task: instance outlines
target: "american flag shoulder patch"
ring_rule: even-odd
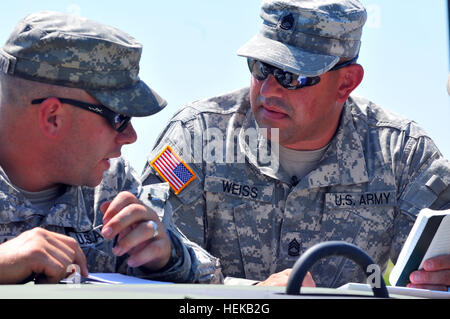
[[[164,150],[153,160],[149,163],[167,183],[168,182],[170,186],[177,195],[191,182],[196,179],[196,175],[188,165],[174,152],[170,146],[166,146]]]

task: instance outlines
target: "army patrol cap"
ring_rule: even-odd
[[[259,60],[293,73],[304,76],[316,76],[327,72],[343,58],[351,59],[357,56],[360,48],[362,29],[367,19],[367,12],[359,0],[265,0],[262,4],[260,16],[264,20],[259,34],[250,39],[243,47],[238,50],[238,55]]]
[[[98,23],[78,16],[49,11],[42,11],[27,16],[17,24],[6,43],[0,50],[0,70],[7,74],[29,80],[82,89],[106,106],[117,113],[129,116],[147,116],[158,112],[166,106],[167,102],[138,78],[139,64],[143,46],[135,39],[129,35],[115,28]]]

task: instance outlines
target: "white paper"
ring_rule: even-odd
[[[425,261],[431,258],[438,256],[450,254],[450,215],[444,217],[425,255],[418,269],[424,269],[423,265]]]
[[[92,283],[116,284],[134,284],[132,285],[139,284],[169,284],[169,282],[165,282],[149,280],[121,274],[117,273],[90,273],[88,277],[87,276],[87,281],[92,280]]]

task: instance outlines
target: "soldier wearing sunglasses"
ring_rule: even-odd
[[[121,31],[80,17],[45,11],[29,15],[18,23],[0,53],[0,283],[9,284],[25,282],[33,279],[37,282],[56,283],[75,269],[79,269],[84,277],[90,272],[117,272],[147,278],[178,282],[213,282],[221,280],[220,270],[216,266],[216,260],[194,244],[186,243],[170,219],[160,219],[171,207],[164,202],[169,188],[165,184],[154,185],[151,190],[143,188],[136,173],[121,156],[121,148],[136,141],[136,133],[130,121],[133,116],[149,116],[163,109],[167,103],[138,78],[139,63],[142,47],[135,39]]]
[[[363,79],[363,67],[357,63],[363,26],[367,16],[363,6],[355,0],[267,0],[262,3],[261,16],[263,23],[259,33],[239,50],[238,54],[246,58],[251,75],[250,87],[209,99],[195,102],[181,109],[162,133],[150,155],[142,177],[145,184],[161,181],[164,174],[153,167],[154,160],[168,146],[188,165],[196,178],[180,191],[173,191],[169,199],[175,211],[175,222],[187,236],[220,259],[226,282],[232,277],[243,278],[264,285],[284,285],[291,268],[302,253],[314,245],[325,241],[342,240],[355,244],[368,253],[384,271],[390,258],[395,262],[418,213],[422,208],[444,209],[450,206],[450,167],[428,135],[413,122],[398,116],[361,97],[351,94]],[[355,264],[340,257],[321,260],[310,271],[316,286],[336,287],[349,282],[366,282],[366,276]],[[433,260],[410,278],[414,285],[446,290],[450,283],[450,257],[444,256]],[[212,162],[204,156],[207,152],[224,155],[218,160]],[[247,134],[252,128],[265,130],[253,138]]]

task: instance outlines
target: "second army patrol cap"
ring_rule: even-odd
[[[367,19],[366,10],[358,0],[265,0],[262,4],[260,16],[264,21],[259,33],[238,50],[238,55],[259,60],[293,73],[303,76],[315,76],[325,73],[338,63],[341,58],[351,59],[357,56],[359,52],[362,29]]]
[[[78,16],[49,11],[42,11],[27,16],[17,24],[6,43],[0,51],[0,70],[4,73],[34,81],[82,89],[112,110],[118,113],[130,116],[147,116],[158,112],[166,106],[167,102],[145,84],[139,77],[139,63],[142,51],[142,45],[135,39],[129,35],[115,28]]]

